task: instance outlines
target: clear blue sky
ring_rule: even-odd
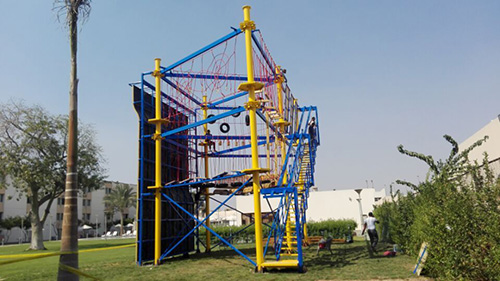
[[[153,1],[107,0],[94,2],[90,18],[81,28],[79,48],[79,117],[84,122],[94,124],[107,161],[109,179],[134,183],[137,177],[137,118],[131,104],[131,91],[127,83],[140,80],[140,73],[152,69],[154,57],[161,57],[165,64],[175,61],[227,33],[242,20],[242,5],[252,4],[252,18],[260,29],[276,62],[286,68],[289,84],[301,105],[317,105],[319,109],[322,141],[319,153],[316,179],[321,190],[365,187],[365,180],[373,180],[378,189],[400,178],[415,181],[424,177],[427,169],[424,164],[399,154],[395,147],[402,143],[409,149],[443,158],[449,153],[449,146],[441,135],[450,133],[458,142],[462,141],[500,114],[500,1]],[[65,114],[68,106],[69,52],[67,33],[52,9],[52,1],[6,1],[1,1],[0,18],[0,102],[6,102],[12,97],[24,99],[28,103],[38,103],[54,113]]]

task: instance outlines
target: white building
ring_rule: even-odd
[[[460,151],[464,150],[478,140],[484,138],[484,136],[488,136],[488,139],[480,146],[471,151],[468,158],[472,161],[478,161],[479,164],[481,164],[484,158],[484,153],[487,152],[490,166],[497,175],[500,175],[500,114],[498,117],[492,120],[485,126],[464,141],[459,146]]]
[[[225,210],[219,210],[214,213],[210,218],[210,221],[211,225],[216,226],[241,226],[242,224],[242,215],[241,213],[231,209],[226,208]]]
[[[112,219],[109,214],[105,220],[105,211],[104,196],[110,192],[120,182],[113,182],[105,181],[101,189],[86,193],[80,192],[78,200],[78,219],[84,223],[98,224],[97,235],[103,234],[105,222],[108,230],[112,224],[112,221],[121,218],[117,212]],[[18,192],[12,185],[11,181],[7,178],[7,189],[0,189],[0,219],[4,219],[18,216],[25,218],[31,208],[31,205],[25,196],[21,196]],[[64,198],[58,198],[51,204],[50,213],[43,227],[43,234],[44,240],[49,240],[60,239],[62,228],[62,222],[64,207]],[[8,238],[7,231],[0,228],[0,243],[9,243],[28,242],[31,238],[30,225],[26,225],[24,231],[17,227],[12,229]],[[135,207],[131,207],[124,214],[124,218],[135,218]],[[44,212],[47,202],[40,207],[40,215]],[[129,184],[135,190],[137,185]]]
[[[359,230],[361,226],[359,205],[358,200],[358,193],[352,188],[347,190],[343,190],[321,191],[311,192],[308,201],[308,210],[306,211],[307,221],[321,221],[331,219],[353,219],[358,225]],[[361,201],[363,216],[366,217],[369,212],[373,211],[375,203],[386,197],[386,193],[385,189],[377,191],[373,188],[364,188],[361,192]],[[249,215],[253,215],[254,206],[252,194],[245,196],[236,196],[236,207],[243,213]],[[261,207],[263,216],[271,212],[268,204],[266,200],[261,198]],[[270,198],[269,202],[272,208],[276,208],[279,203],[277,198]],[[241,220],[246,220],[244,215]]]

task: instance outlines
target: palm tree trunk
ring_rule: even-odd
[[[120,219],[121,219],[120,221],[121,225],[120,230],[120,236],[123,236],[124,223],[123,214],[123,210],[119,213],[121,214]]]
[[[77,110],[77,91],[78,87],[77,70],[77,32],[78,10],[68,9],[69,25],[69,31],[71,58],[70,89],[69,94],[69,112],[68,135],[67,170],[66,179],[64,212],[62,229],[61,252],[66,253],[60,256],[60,264],[74,268],[78,268],[78,228],[77,205],[77,190],[78,186],[77,169],[77,123],[78,119]],[[63,269],[62,270],[60,265],[58,273],[58,280],[79,280],[79,276]]]

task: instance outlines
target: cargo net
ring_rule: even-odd
[[[209,46],[179,62],[167,67],[162,67],[162,102],[168,105],[161,116],[171,121],[167,129],[183,127],[187,116],[188,124],[194,124],[207,118],[213,117],[218,118],[223,114],[242,108],[248,100],[248,94],[238,89],[239,84],[247,81],[247,69],[245,53],[244,37],[239,34],[212,46]],[[167,136],[166,139],[186,139],[188,144],[189,173],[187,179],[179,178],[171,184],[188,183],[203,178],[212,178],[221,186],[235,187],[249,178],[238,172],[252,167],[249,118],[247,110],[230,114],[207,124],[198,126]],[[261,183],[264,188],[274,186],[282,170],[280,158],[285,156],[281,154],[281,137],[294,131],[298,107],[288,86],[283,72],[278,69],[267,48],[259,30],[252,33],[254,80],[264,84],[264,88],[256,93],[256,99],[261,101],[261,107],[258,111],[257,124],[259,164],[260,168],[269,168],[270,172],[261,176]],[[154,77],[144,76],[144,89],[154,95]],[[279,109],[277,77],[283,77],[282,90],[283,113]],[[280,120],[284,120],[292,124],[285,127],[283,132],[274,124]],[[205,156],[208,156],[208,176],[205,172]],[[236,177],[225,176],[231,174],[239,175]],[[207,113],[202,109],[207,105]]]

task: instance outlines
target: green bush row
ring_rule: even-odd
[[[344,238],[351,234],[356,227],[356,223],[352,220],[328,220],[324,221],[307,223],[308,236],[330,236],[334,238]],[[244,225],[242,226],[219,226],[213,227],[215,232],[224,238],[231,237],[236,241],[245,241],[247,242],[254,241],[255,228],[254,224],[250,226]],[[264,225],[263,228],[263,236],[267,237],[270,228]],[[205,240],[206,231],[203,227],[200,231],[200,238]],[[217,238],[212,234],[212,240],[217,240]]]
[[[308,236],[329,236],[338,239],[342,239],[347,237],[352,234],[357,225],[357,223],[353,220],[328,220],[324,221],[314,222],[309,222],[307,225]]]

